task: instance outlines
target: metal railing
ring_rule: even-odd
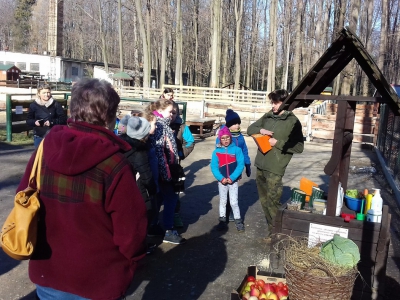
[[[400,147],[400,116],[395,116],[393,112],[390,109],[388,105],[382,104],[380,108],[380,119],[377,142],[376,148],[379,152],[384,161],[386,166],[386,170],[390,173],[396,186],[399,191],[400,189]]]

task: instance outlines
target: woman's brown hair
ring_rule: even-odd
[[[106,127],[113,123],[116,119],[116,115],[120,98],[119,96],[110,83],[104,80],[94,79],[82,79],[74,84],[71,91],[71,97],[70,110],[71,118],[76,121],[82,121],[101,126]]]
[[[158,100],[149,104],[149,106],[145,109],[151,112],[161,110],[167,109],[166,108],[171,105],[172,105],[173,107],[174,103],[172,100],[169,100],[162,98]]]

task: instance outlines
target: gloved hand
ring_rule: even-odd
[[[245,164],[247,178],[248,177],[252,176],[251,175],[251,165],[249,164]]]

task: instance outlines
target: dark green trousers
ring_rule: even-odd
[[[257,168],[256,181],[258,191],[259,199],[267,221],[268,225],[268,234],[271,235],[273,227],[275,221],[275,217],[280,206],[280,200],[283,191],[282,176],[271,173],[267,171],[263,170]]]

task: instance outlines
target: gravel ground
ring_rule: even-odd
[[[250,178],[245,177],[240,181],[239,196],[241,213],[245,220],[246,229],[245,233],[239,234],[236,230],[233,223],[229,223],[229,230],[223,233],[215,231],[214,227],[218,222],[218,188],[209,168],[211,153],[214,148],[214,136],[202,140],[198,139],[194,151],[183,163],[186,174],[186,193],[181,197],[182,207],[182,216],[185,226],[180,232],[188,240],[185,245],[177,246],[161,243],[161,239],[150,240],[158,244],[156,251],[141,261],[135,277],[127,294],[127,299],[169,300],[174,299],[230,299],[230,292],[238,287],[249,265],[256,265],[262,270],[268,271],[269,255],[268,247],[263,240],[267,233],[266,223],[257,196],[254,167]],[[399,282],[400,278],[398,262],[400,262],[399,228],[400,212],[388,186],[379,169],[375,153],[370,150],[361,150],[355,146],[351,158],[351,166],[359,167],[368,166],[375,166],[379,171],[375,174],[350,173],[348,186],[360,189],[376,187],[381,187],[383,200],[389,207],[392,214],[392,238],[388,261],[386,299],[397,299],[400,292]],[[304,176],[316,182],[323,190],[328,191],[329,177],[323,174],[323,169],[331,155],[331,144],[306,143],[304,154],[294,156],[284,176],[284,194],[282,199],[289,199],[291,187],[298,187],[300,178]],[[11,208],[15,190],[34,147],[14,147],[0,142],[0,223],[2,224]],[[0,300],[27,299],[34,299],[34,286],[30,281],[27,274],[27,262],[13,261],[0,250]],[[253,162],[256,152],[254,142],[246,136],[250,154]]]

